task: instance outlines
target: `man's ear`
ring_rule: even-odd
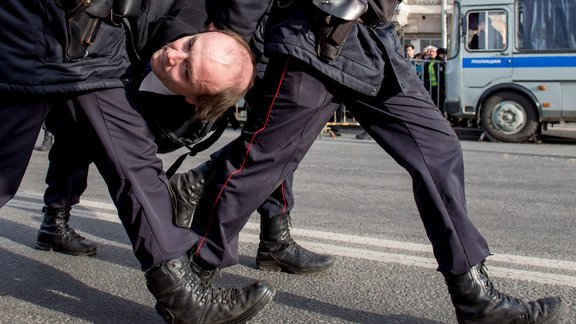
[[[185,97],[186,102],[191,103],[189,104],[195,105],[196,103],[197,102],[193,99],[195,98],[189,97]]]

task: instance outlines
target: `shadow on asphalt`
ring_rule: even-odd
[[[0,258],[3,264],[2,279],[0,285],[0,295],[5,296],[60,313],[60,318],[45,318],[40,321],[47,323],[54,323],[62,319],[62,314],[89,322],[96,323],[147,323],[158,322],[159,318],[152,306],[145,306],[133,301],[101,291],[87,285],[70,275],[51,266],[0,248]],[[24,322],[28,320],[39,320],[41,313],[28,313],[27,308],[21,308],[21,315],[12,313],[14,317],[21,318]]]

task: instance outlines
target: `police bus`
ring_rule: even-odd
[[[563,122],[576,122],[576,0],[455,0],[452,22],[449,55],[445,71],[446,85],[445,112],[452,118],[477,121],[489,138],[496,141],[511,142],[525,142],[535,138],[551,124]]]

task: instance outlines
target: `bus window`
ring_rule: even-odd
[[[483,11],[481,12],[475,12],[468,14],[467,18],[468,34],[468,50],[473,51],[500,51],[506,49],[506,15],[504,11]]]
[[[517,37],[517,42],[519,50],[572,50],[576,49],[576,1],[564,1],[552,0],[546,1],[520,0],[518,7],[518,21],[519,29]]]

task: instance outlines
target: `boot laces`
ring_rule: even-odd
[[[221,277],[221,269],[211,270],[205,270],[194,264],[193,266],[192,264],[192,269],[202,282],[209,284],[216,276]]]
[[[281,221],[285,222],[282,227],[286,229],[284,230],[288,233],[286,236],[291,238],[288,242],[284,244],[284,248],[282,250],[287,253],[295,255],[298,254],[303,254],[306,250],[300,246],[297,242],[290,237],[290,231],[288,230],[292,229],[291,215],[290,214],[286,214],[284,219]]]
[[[193,294],[197,295],[202,302],[208,301],[213,304],[235,304],[237,299],[237,295],[236,293],[237,289],[233,288],[218,288],[212,287],[208,284],[198,280],[198,277],[194,278],[193,279],[194,275],[190,273],[187,277],[188,285]],[[193,285],[193,281],[199,281],[197,285]]]
[[[505,301],[509,303],[515,303],[521,305],[526,304],[520,299],[501,292],[497,290],[492,282],[489,278],[487,274],[487,268],[484,264],[481,269],[481,272],[484,276],[484,283],[485,287],[488,291],[489,295],[494,296],[499,301]]]
[[[286,214],[286,217],[285,217],[287,225],[287,228],[292,229],[291,215],[290,214]]]
[[[237,296],[236,291],[239,289],[231,288],[220,288],[212,287],[210,283],[217,273],[221,276],[221,269],[211,270],[205,270],[189,259],[186,265],[183,266],[189,270],[184,274],[188,289],[194,294],[197,295],[202,302],[210,301],[212,303],[235,304]]]
[[[285,248],[284,251],[291,254],[300,254],[301,251],[302,253],[303,248],[295,241],[291,241],[293,242],[287,243]]]
[[[67,224],[63,224],[61,229],[60,232],[63,238],[64,238],[68,241],[80,241],[85,240],[85,238],[77,233],[76,233],[74,229],[72,228],[66,223]]]

